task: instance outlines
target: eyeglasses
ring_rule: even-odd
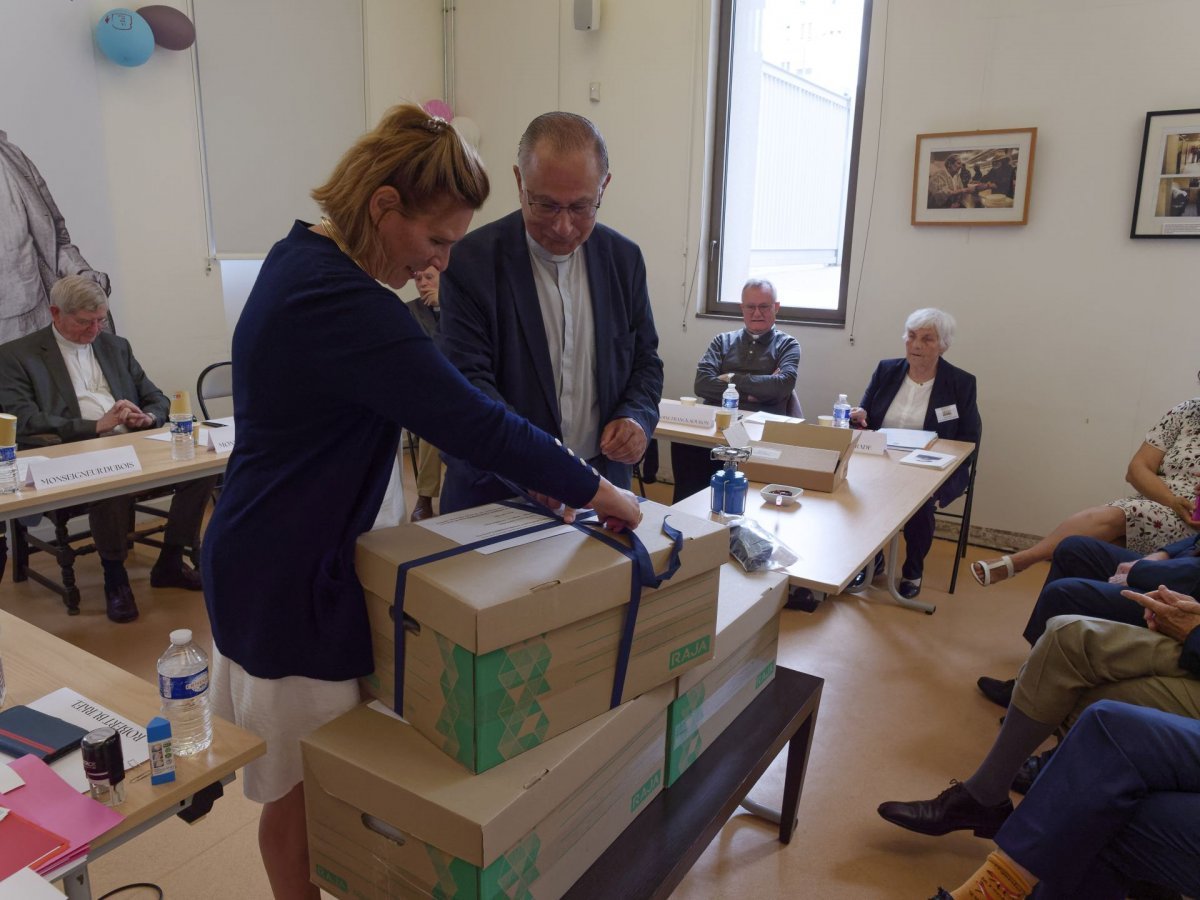
[[[758,305],[742,304],[743,310],[751,313],[752,314],[756,313],[765,315],[774,308],[774,304]]]
[[[563,212],[568,213],[571,219],[577,221],[587,221],[595,218],[601,204],[599,200],[594,203],[577,203],[569,205],[563,205],[531,199],[529,191],[523,191],[531,213],[536,218],[547,222],[556,220]]]
[[[72,313],[67,315],[77,326],[88,329],[93,328],[103,328],[107,320],[107,314],[97,317]]]

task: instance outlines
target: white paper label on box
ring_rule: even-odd
[[[757,446],[750,449],[752,458],[767,460],[776,460],[782,457],[782,451],[772,448]]]
[[[728,446],[739,448],[744,448],[749,446],[750,442],[750,436],[743,423],[740,421],[734,423],[723,431],[724,438]]]
[[[659,419],[671,423],[701,428],[712,428],[715,424],[716,407],[704,405],[686,406],[676,400],[661,400],[659,404]]]
[[[32,483],[35,488],[59,487],[96,480],[117,475],[141,471],[141,465],[135,450],[131,445],[118,448],[89,452],[32,463],[28,468],[29,475],[27,483]]]
[[[548,522],[547,517],[536,512],[508,507],[498,504],[490,504],[447,514],[419,522],[420,527],[426,528],[460,545],[487,539],[500,537],[505,534]],[[486,555],[516,546],[571,532],[575,529],[566,524],[506,540],[501,540],[475,551]]]
[[[882,432],[863,430],[858,432],[855,450],[877,455],[883,455],[887,448],[887,435]]]

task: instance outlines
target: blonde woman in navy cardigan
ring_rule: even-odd
[[[981,433],[981,421],[976,402],[976,380],[974,376],[944,360],[943,355],[950,346],[956,330],[955,319],[949,314],[933,307],[915,310],[906,320],[904,333],[905,357],[880,361],[858,407],[851,410],[851,422],[857,428],[891,427],[933,431],[941,438],[977,443]],[[904,527],[906,554],[898,591],[906,598],[915,598],[920,591],[924,560],[932,544],[935,506],[946,507],[966,490],[968,478],[967,465],[958,468],[932,498],[916,511]]]
[[[572,507],[593,506],[600,518],[622,527],[640,520],[636,497],[615,488],[550,437],[475,389],[448,363],[393,292],[429,265],[444,271],[451,251],[488,195],[489,183],[477,154],[444,122],[411,105],[391,109],[376,128],[358,140],[314,197],[325,214],[319,225],[300,222],[269,252],[238,323],[233,338],[233,394],[237,435],[222,494],[204,539],[204,587],[214,640],[211,689],[215,711],[266,740],[267,755],[245,767],[245,796],[263,804],[258,843],[276,898],[318,898],[310,882],[299,738],[359,703],[357,680],[374,669],[364,593],[354,571],[354,542],[371,524],[382,500],[402,426],[448,451]]]

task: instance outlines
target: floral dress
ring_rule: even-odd
[[[1146,435],[1145,442],[1163,451],[1165,455],[1157,473],[1175,495],[1195,497],[1200,483],[1200,397],[1184,402],[1173,408]],[[1137,552],[1147,553],[1197,532],[1173,511],[1140,495],[1113,501],[1109,505],[1122,509],[1126,518],[1126,547]]]

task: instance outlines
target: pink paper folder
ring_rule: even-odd
[[[40,874],[56,869],[86,853],[90,841],[122,821],[124,817],[118,812],[78,792],[39,759],[29,754],[8,764],[26,783],[0,796],[0,804],[47,830],[61,836],[69,842],[67,849],[42,862],[36,870]]]

